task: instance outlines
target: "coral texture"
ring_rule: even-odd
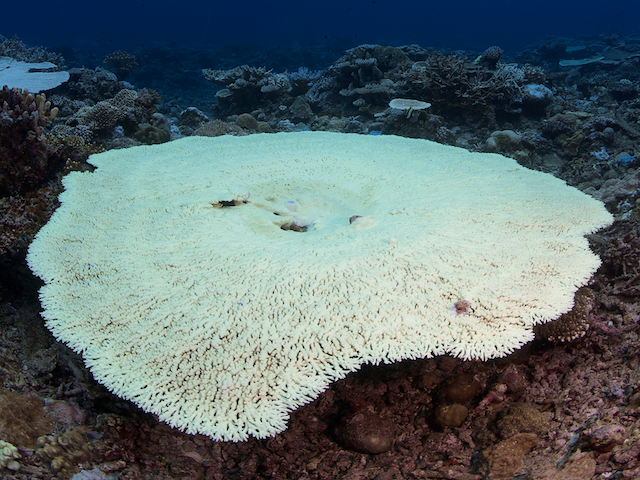
[[[536,335],[541,338],[545,338],[552,341],[566,342],[574,340],[584,335],[589,327],[588,319],[595,303],[595,295],[591,289],[587,287],[582,287],[575,293],[574,305],[571,311],[562,315],[556,320],[535,327]]]
[[[549,175],[519,167],[513,160],[491,154],[474,153],[429,142],[389,136],[369,136],[307,132],[183,139],[160,146],[113,151],[91,157],[95,173],[72,173],[64,179],[63,205],[29,248],[28,264],[47,284],[40,292],[47,324],[56,336],[83,354],[97,379],[170,424],[219,439],[240,440],[248,436],[267,437],[285,429],[289,411],[314,398],[332,382],[364,364],[445,354],[482,359],[504,356],[533,338],[532,325],[555,318],[570,307],[576,285],[584,284],[600,263],[582,236],[612,221],[602,204]],[[468,307],[451,310],[461,297],[468,302]],[[463,171],[467,181],[457,181]]]

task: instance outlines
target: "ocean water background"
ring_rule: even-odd
[[[606,33],[639,34],[640,4],[638,0],[595,1],[591,0],[545,0],[529,1],[505,0],[481,1],[326,0],[319,2],[284,0],[258,1],[254,0],[223,2],[167,0],[160,1],[138,0],[101,2],[73,1],[54,2],[31,0],[28,11],[35,12],[30,22],[16,12],[14,21],[5,23],[0,33],[7,37],[16,35],[27,44],[51,47],[64,44],[87,49],[110,51],[157,43],[175,43],[180,46],[225,45],[247,44],[317,46],[338,42],[354,45],[373,43],[392,45],[417,44],[439,48],[482,50],[491,45],[500,45],[508,54],[547,36],[570,37]]]

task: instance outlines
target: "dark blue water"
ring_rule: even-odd
[[[65,44],[110,50],[132,48],[141,43],[146,44],[175,42],[179,45],[221,45],[253,43],[275,45],[315,45],[347,39],[351,44],[376,43],[397,45],[412,43],[435,47],[483,49],[491,45],[500,45],[505,51],[512,51],[548,35],[564,36],[589,35],[607,32],[632,33],[639,28],[640,0],[597,1],[593,0],[554,0],[521,1],[511,0],[475,1],[327,0],[318,2],[285,0],[259,1],[253,0],[216,2],[169,0],[160,1],[142,0],[93,2],[76,0],[58,2],[31,0],[28,11],[37,12],[30,21],[24,19],[5,23],[0,33],[8,37],[16,35],[27,44],[50,46]]]

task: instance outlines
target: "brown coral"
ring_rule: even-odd
[[[378,454],[386,452],[392,447],[397,427],[392,421],[384,419],[372,411],[363,410],[354,414],[350,417],[343,420],[336,433],[341,443],[347,448],[359,452],[367,454]]]
[[[231,95],[226,99],[231,108],[227,113],[247,111],[254,108],[258,105],[285,93],[291,86],[288,79],[288,75],[283,73],[275,74],[263,67],[254,67],[246,65],[242,65],[229,70],[202,69],[202,73],[207,80],[217,85],[225,87]]]
[[[589,315],[594,306],[595,299],[595,295],[591,289],[587,287],[582,287],[575,293],[574,300],[574,306],[571,311],[560,316],[557,320],[536,326],[535,331],[537,337],[546,339],[556,342],[568,342],[585,335],[589,327],[588,321]]]
[[[417,98],[427,98],[436,107],[459,108],[480,108],[503,99],[507,99],[511,96],[518,97],[520,93],[520,88],[525,79],[524,71],[512,65],[499,65],[495,71],[482,64],[471,64],[466,57],[456,54],[446,55],[439,53],[434,53],[429,55],[425,61],[416,62],[402,75],[407,81],[408,93]]]
[[[38,230],[48,221],[54,209],[58,206],[57,197],[62,190],[60,182],[49,182],[51,183],[35,192],[29,192],[24,195],[5,196],[0,198],[0,246],[0,255],[17,253],[24,250],[33,239]]]

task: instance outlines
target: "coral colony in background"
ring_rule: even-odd
[[[156,45],[102,55],[68,49],[63,56],[1,37],[0,104],[0,325],[0,465],[2,478],[23,479],[355,479],[628,479],[640,477],[640,341],[638,337],[640,166],[640,40],[611,36],[544,41],[508,59],[497,45],[480,52],[445,52],[418,46],[359,45],[344,51],[265,48],[178,49]]]

